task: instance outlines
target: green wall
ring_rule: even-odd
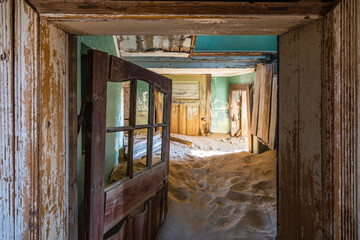
[[[84,97],[84,77],[86,80],[86,76],[82,76],[82,73],[86,72],[86,54],[89,49],[95,49],[106,52],[111,55],[117,56],[117,54],[113,38],[112,36],[79,36],[77,39],[77,95],[78,114],[80,111],[82,98]],[[118,126],[123,124],[123,105],[121,93],[122,93],[122,83],[108,83],[107,102],[107,106],[106,126]],[[123,133],[106,134],[106,145],[105,168],[105,179],[106,181],[112,170],[116,165],[118,159],[119,151],[123,146]],[[77,153],[78,158],[77,163],[78,189],[78,209],[81,210],[84,194],[84,156],[83,151],[84,143],[81,131],[78,136]]]
[[[252,73],[230,77],[212,77],[211,88],[211,133],[230,133],[229,107],[229,84],[245,84],[254,83],[255,79],[256,73]]]

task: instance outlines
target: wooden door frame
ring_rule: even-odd
[[[163,2],[156,2],[152,3],[151,8],[142,8],[141,12],[135,14],[131,12],[132,4],[138,4],[134,2],[126,2],[131,4],[124,10],[126,14],[120,10],[114,11],[110,8],[111,16],[105,12],[98,14],[93,14],[104,10],[98,8],[96,4],[89,8],[81,8],[75,7],[81,3],[61,3],[57,1],[49,2],[44,3],[38,0],[29,0],[33,8],[39,13],[41,18],[55,24],[61,29],[69,34],[69,52],[68,56],[69,72],[68,97],[68,115],[69,127],[68,131],[69,141],[68,145],[69,153],[69,197],[68,201],[69,207],[69,219],[68,226],[70,239],[78,239],[78,214],[77,173],[77,58],[76,54],[77,44],[76,35],[87,34],[92,35],[89,29],[78,32],[74,29],[69,29],[65,24],[77,23],[80,19],[83,24],[92,25],[93,23],[112,24],[116,24],[115,19],[119,13],[118,19],[127,20],[141,21],[140,24],[151,21],[155,24],[160,21],[174,21],[178,18],[185,23],[180,26],[180,32],[189,31],[189,23],[196,22],[205,17],[214,21],[223,20],[222,28],[229,26],[222,31],[240,34],[250,34],[258,25],[259,20],[264,20],[270,22],[276,18],[278,24],[279,20],[288,26],[288,18],[296,19],[293,25],[304,25],[311,21],[321,18],[322,13],[327,11],[336,5],[337,0],[330,3],[326,3],[318,1],[318,3],[309,3],[303,2],[300,7],[298,3],[268,3],[264,8],[263,3],[233,3],[240,4],[247,8],[234,8],[232,3],[210,3],[208,2],[200,3],[205,6],[194,5],[190,2],[191,7],[196,13],[189,15],[183,11],[189,7],[184,5],[165,9],[167,13],[173,11],[174,18],[169,18],[163,15],[165,12],[159,12],[164,4]],[[282,26],[273,24],[273,28],[269,31],[267,29],[266,34],[280,35],[290,30]],[[211,34],[214,33],[213,24],[207,24],[205,30],[200,30],[204,33]],[[251,24],[244,28],[235,27],[236,21],[245,21]],[[174,32],[174,28],[167,27],[160,30],[169,33]],[[258,13],[255,18],[249,19],[249,11]],[[284,11],[279,13],[278,8],[280,4],[283,9],[290,7],[290,11]],[[249,136],[249,151],[252,152],[252,136]],[[252,109],[252,97],[248,103],[248,109]],[[116,28],[107,28],[115,32],[119,31]],[[211,121],[211,111],[206,114]],[[229,20],[229,15],[235,18],[235,21]],[[67,12],[59,12],[58,9],[67,10]],[[252,86],[246,92],[252,92]],[[179,26],[175,31],[179,34]],[[317,5],[314,9],[312,4]],[[203,9],[200,13],[198,8]],[[232,9],[237,9],[234,13]],[[236,28],[238,32],[233,32]],[[133,34],[138,33],[134,30]],[[144,1],[142,4],[148,4]]]
[[[71,74],[70,70],[70,83],[68,87],[69,91],[69,105],[68,103],[69,111],[69,139],[70,137],[69,146],[69,187],[70,191],[69,196],[69,209],[70,220],[68,225],[69,229],[69,235],[70,239],[77,239],[77,229],[76,225],[77,211],[77,190],[73,191],[73,188],[76,188],[76,166],[77,158],[71,155],[75,155],[71,153],[71,148],[74,148],[76,153],[76,141],[72,140],[75,144],[71,146],[71,135],[76,136],[76,132],[72,124],[76,118],[76,112],[71,111],[71,106],[75,106],[76,110],[76,83],[75,86],[72,84],[76,82],[76,68]],[[65,14],[48,13],[39,11],[42,16],[41,17],[46,19],[53,23],[59,22],[59,23],[68,21],[71,18]],[[90,24],[95,21],[107,19],[110,17],[105,15],[101,16],[97,15],[96,18],[94,15],[89,17],[89,19],[83,19]],[[69,21],[77,21],[84,18],[81,14],[77,14]],[[72,66],[72,62],[76,62],[76,57],[75,61],[69,53],[69,66]],[[71,33],[72,31],[58,25],[61,28],[66,32]],[[324,153],[332,154],[332,149],[326,149]],[[287,22],[288,16],[280,16]],[[194,18],[202,16],[194,14]],[[76,210],[72,209],[72,206],[75,206]],[[218,19],[222,19],[221,15],[220,17],[215,18]],[[73,34],[78,34],[80,33],[73,32]],[[142,17],[143,21],[145,18],[143,15]],[[271,16],[270,12],[267,16]],[[331,92],[329,95],[333,96]],[[146,14],[146,10],[145,12],[142,14]],[[305,25],[303,23],[299,25]],[[71,174],[75,172],[75,175]],[[76,224],[72,224],[73,221]],[[302,19],[304,17],[301,15]],[[74,177],[72,180],[72,175]],[[243,31],[244,33],[247,31]],[[70,38],[71,41],[71,35]]]
[[[77,169],[77,147],[78,127],[77,104],[77,39],[75,35],[70,35],[69,38],[68,59],[69,72],[68,97],[68,124],[69,122],[68,137],[69,141],[68,146],[69,156],[68,154],[69,162],[69,184],[69,196],[68,200],[69,208],[69,220],[68,224],[69,232],[69,239],[78,239],[78,229],[79,225],[78,216],[78,192]]]
[[[232,123],[230,113],[230,107],[232,103],[232,92],[235,91],[245,91],[247,96],[246,97],[247,101],[246,106],[247,104],[247,116],[248,128],[251,126],[251,120],[252,100],[252,84],[229,84],[229,114],[230,128],[230,132]],[[248,129],[248,139],[248,144],[249,152],[252,152],[253,151],[252,146],[253,146],[252,139],[252,135],[250,129]]]

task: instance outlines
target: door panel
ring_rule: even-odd
[[[229,102],[229,107],[230,127],[230,132],[231,136],[239,136],[241,132],[240,133],[241,127],[241,91],[229,91],[229,98],[231,98]]]
[[[147,216],[147,204],[153,196],[160,195],[165,197],[160,204],[166,204],[167,183],[169,156],[169,145],[172,83],[170,79],[126,61],[96,50],[90,50],[88,65],[86,117],[85,166],[85,210],[84,215],[85,223],[82,235],[84,239],[102,239],[104,234],[113,229],[121,222],[128,218],[125,233],[117,231],[115,235],[133,239],[141,239],[153,235],[147,226],[155,224],[156,231],[164,221],[152,223]],[[120,133],[118,141],[124,141],[123,150],[119,149],[117,160],[120,164],[125,161],[123,170],[119,164],[112,172],[119,170],[119,175],[124,174],[122,179],[104,187],[104,170],[106,153],[106,135]],[[107,83],[124,83],[123,88],[118,94],[122,95],[124,104],[122,111],[124,123],[107,126],[106,111],[106,101],[111,101],[107,96],[107,91],[113,91]],[[146,206],[146,213],[131,217],[140,205]],[[159,144],[160,150],[159,157],[153,155],[153,150]],[[165,209],[165,206],[160,206],[159,211],[151,214],[164,215],[161,209]],[[159,159],[153,166],[153,159]],[[139,168],[139,163],[143,164],[143,168]]]
[[[210,133],[211,111],[211,75],[187,75],[181,76],[169,75],[169,77],[173,78],[174,84],[174,97],[172,101],[171,133],[196,136],[202,135],[203,136]]]
[[[171,125],[171,133],[181,134],[185,135],[196,136],[201,135],[200,118],[201,113],[199,104],[197,105],[190,105],[185,103],[183,104],[173,104],[172,106]]]

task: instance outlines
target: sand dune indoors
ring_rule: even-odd
[[[276,151],[268,151],[259,155],[242,152],[231,152],[227,154],[204,157],[194,156],[190,154],[171,154],[170,160],[168,214],[164,225],[159,232],[157,240],[197,239],[201,240],[206,239],[274,239],[276,235]],[[179,151],[180,143],[171,143],[171,152]],[[224,142],[218,138],[214,138],[212,146],[216,148],[216,142]],[[188,152],[187,146],[182,145],[183,151]],[[198,145],[191,150],[201,150]],[[232,148],[237,148],[232,144]]]

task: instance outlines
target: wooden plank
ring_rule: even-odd
[[[141,213],[134,215],[136,216],[131,216],[132,214],[130,216],[130,222],[132,219],[133,223],[133,229],[132,227],[133,235],[133,239],[137,239],[141,240],[146,239],[146,235],[147,227],[146,223],[148,214],[148,207],[146,202],[144,205],[143,203],[145,209]]]
[[[166,177],[167,173],[166,168],[167,168],[166,163],[162,163],[157,165],[141,174],[137,175],[130,181],[128,181],[116,186],[111,186],[107,189],[105,189],[105,213],[104,232],[106,232],[135,209],[138,205],[144,202],[163,187],[163,181]]]
[[[39,238],[46,239],[66,239],[68,234],[66,226],[67,225],[68,213],[68,153],[66,144],[67,138],[67,87],[68,71],[67,67],[68,41],[68,35],[52,24],[40,18],[40,60],[39,65],[41,89],[39,93],[40,104],[37,113],[40,117],[39,129],[39,136],[40,140],[39,147],[40,158],[39,165],[39,174],[38,178],[40,182],[39,198],[41,203],[39,207]]]
[[[211,74],[207,74],[206,77],[206,98],[205,109],[206,115],[205,130],[204,134],[207,134],[211,132]]]
[[[264,132],[265,112],[265,97],[268,84],[267,83],[267,69],[266,65],[262,65],[258,68],[261,68],[261,76],[259,98],[259,106],[258,121],[257,132],[256,136],[261,139],[265,138],[264,137]]]
[[[16,142],[13,177],[15,178],[14,192],[15,196],[14,207],[15,211],[14,226],[15,232],[14,239],[33,239],[40,238],[38,229],[39,225],[39,214],[31,214],[39,211],[39,154],[40,156],[39,143],[40,139],[38,134],[40,130],[39,124],[40,120],[39,113],[39,105],[40,101],[39,92],[40,89],[38,64],[39,60],[39,24],[38,14],[29,6],[23,1],[17,0],[12,2],[14,3],[14,47],[14,93],[14,110],[15,116],[14,123]]]
[[[278,190],[278,226],[277,231],[279,239],[288,239],[288,236],[300,236],[299,227],[299,213],[300,209],[299,192],[299,148],[298,144],[299,128],[299,117],[298,115],[299,111],[298,104],[299,98],[298,91],[299,81],[297,72],[299,68],[297,59],[298,59],[299,50],[298,32],[294,31],[280,36],[279,41],[279,118],[279,148],[278,173],[279,177]]]
[[[167,127],[163,127],[162,132],[162,142],[161,158],[166,164],[167,176],[169,171],[169,166],[170,146],[170,129],[171,121],[170,123],[171,116],[171,112],[172,92],[172,80],[169,81],[170,87],[170,91],[165,94],[164,97],[164,115],[163,122],[168,125],[165,126]]]
[[[181,132],[179,132],[180,117],[179,115],[180,105],[176,104],[172,104],[171,110],[172,108],[171,119],[171,131],[169,132],[177,134]]]
[[[199,124],[198,123],[199,119],[198,106],[186,105],[186,135],[193,136],[194,136],[198,135],[199,127],[198,129]]]
[[[246,89],[246,95],[247,101],[246,99],[247,109],[247,113],[248,131],[248,144],[249,152],[252,153],[253,151],[253,142],[251,130],[251,121],[252,103],[253,93],[252,89],[252,85],[249,85]]]
[[[171,112],[172,92],[172,80],[170,80],[170,91],[165,94],[164,99],[164,121],[167,125],[167,126],[163,128],[163,133],[162,131],[163,136],[162,143],[162,160],[164,160],[166,164],[166,175],[167,177],[169,173],[169,169],[170,149],[170,133],[171,121],[170,123],[171,116]],[[165,189],[167,192],[168,184],[167,186],[166,184]],[[166,201],[167,199],[167,195],[165,199]]]
[[[189,141],[182,139],[170,136],[170,140],[173,141],[179,142],[189,146],[192,147],[193,147],[193,143],[190,141]]]
[[[194,129],[193,114],[193,107],[188,105],[186,105],[186,135],[193,136]]]
[[[187,112],[186,114],[187,110],[187,106],[185,104],[181,104],[178,106],[180,106],[179,123],[179,133],[185,135],[186,135],[187,129]]]
[[[272,64],[268,64],[266,65],[265,66],[266,72],[264,85],[265,85],[264,105],[263,120],[264,120],[261,124],[263,127],[262,136],[262,140],[267,143],[269,142],[269,135],[270,115],[270,111],[271,105],[270,107],[271,97],[272,83],[273,77],[273,73],[272,68],[273,70],[273,66]]]
[[[243,137],[247,136],[248,132],[248,115],[247,115],[249,111],[248,112],[247,105],[247,98],[246,91],[241,91],[241,136]]]
[[[105,150],[106,106],[106,93],[108,70],[108,54],[100,51],[90,50],[88,53],[88,70],[86,88],[86,100],[92,107],[88,109],[85,129],[86,133],[85,144],[85,185],[84,189],[85,191],[84,232],[83,239],[103,239],[104,213],[104,192]]]
[[[222,56],[220,57],[225,57],[244,56],[261,56],[270,54],[271,55],[276,54],[276,52],[246,52],[240,51],[238,52],[195,52],[193,53],[193,57],[210,57],[210,56],[214,57],[218,56],[216,57]]]
[[[332,221],[325,222],[326,236],[334,237],[336,239],[356,239],[360,237],[359,214],[359,188],[358,184],[359,178],[359,126],[359,98],[358,94],[359,90],[359,34],[360,26],[359,22],[360,6],[358,1],[351,0],[342,1],[325,19],[324,24],[325,27],[324,32],[325,33],[323,62],[328,63],[323,65],[323,95],[322,115],[323,151],[323,183],[326,190],[324,197],[327,209],[324,215],[324,219],[332,219]]]
[[[269,135],[269,143],[268,147],[272,150],[274,150],[276,146],[276,140],[277,132],[276,134],[277,128],[277,117],[278,113],[277,109],[278,103],[278,83],[277,76],[274,76],[273,79],[272,87],[271,100],[271,111]]]
[[[136,125],[136,116],[137,88],[137,81],[136,79],[132,79],[130,83],[130,99],[129,120],[129,126],[135,127]],[[129,130],[128,135],[128,149],[127,170],[127,175],[131,178],[133,178],[133,153],[134,147],[133,149],[134,143],[134,130]],[[111,67],[110,72],[112,68],[113,67]]]
[[[123,81],[131,79],[141,79],[141,80],[154,83],[156,87],[163,91],[167,92],[171,91],[169,79],[163,76],[134,64],[119,58],[111,56],[111,70],[109,74],[109,81]],[[151,81],[148,80],[151,79]]]
[[[162,197],[161,215],[161,224],[164,224],[165,222],[166,217],[168,210],[168,178],[164,180],[164,186],[161,191]]]
[[[194,135],[196,136],[201,135],[201,131],[200,120],[201,120],[200,115],[201,114],[200,111],[200,105],[196,105],[198,106],[194,106],[193,110],[194,120],[193,118],[194,124]]]
[[[14,166],[15,156],[14,157],[15,149],[14,116],[14,112],[13,108],[14,104],[14,98],[13,94],[14,84],[14,73],[13,69],[14,59],[14,38],[13,34],[14,24],[12,15],[14,11],[13,5],[13,1],[2,1],[0,4],[0,85],[0,125],[1,129],[0,134],[0,196],[0,239],[15,239],[15,200],[14,196],[15,178],[13,174],[15,170]]]
[[[298,213],[298,217],[299,223],[298,230],[304,237],[304,239],[323,239],[322,226],[322,220],[317,212],[322,204],[322,188],[321,163],[322,159],[321,152],[321,94],[321,68],[319,68],[321,63],[322,45],[322,39],[323,35],[322,30],[323,26],[321,22],[316,22],[298,30],[298,50],[299,54],[297,59],[299,72],[298,73],[298,92],[299,96],[298,109],[298,126],[299,130],[298,134],[299,148],[298,159],[299,163],[298,168],[299,179],[298,185],[299,191],[298,200],[300,209]]]
[[[191,42],[189,57],[189,59],[192,59],[192,55],[193,57],[195,47],[196,41],[197,36],[196,35],[192,35]]]
[[[108,133],[115,132],[126,131],[142,129],[147,128],[151,128],[155,127],[157,128],[166,126],[166,124],[162,123],[160,124],[156,124],[152,125],[148,124],[142,125],[138,125],[134,127],[133,126],[117,127],[110,127],[106,128],[106,132]]]
[[[148,123],[151,125],[155,124],[154,123],[154,115],[155,111],[154,100],[155,91],[154,84],[149,84],[149,97],[148,116]],[[153,134],[154,130],[152,128],[147,130],[147,143],[146,166],[150,168],[152,167],[152,163],[153,147]]]
[[[354,39],[354,43],[353,47],[355,47],[358,49],[354,52],[355,56],[353,56],[354,65],[357,66],[356,71],[355,79],[360,79],[360,53],[359,49],[360,45],[360,26],[359,21],[360,17],[360,2],[354,1],[355,6],[353,21],[353,26],[355,26]],[[360,179],[360,164],[359,159],[354,168],[356,176],[355,181],[355,189],[357,187],[357,194],[358,192],[357,201],[357,220],[358,218],[357,225],[358,237],[360,240],[360,208],[359,204],[360,200],[360,184],[356,184]],[[354,98],[355,104],[353,104],[358,106],[355,109],[356,113],[355,120],[357,126],[360,126],[359,116],[360,114],[360,106],[359,102],[360,98],[359,94],[360,90],[359,82],[355,82],[355,100]],[[356,152],[355,156],[359,156],[360,142],[360,128],[358,127],[354,137],[358,145],[354,147]]]
[[[256,69],[256,73],[255,88],[253,103],[252,114],[251,131],[254,136],[257,136],[258,122],[259,109],[260,93],[260,89],[262,77],[262,68],[258,66]]]
[[[68,224],[69,228],[69,239],[78,239],[78,201],[77,168],[77,111],[77,40],[75,36],[69,36],[68,60],[69,72],[69,80],[68,89],[69,95],[68,106],[69,138],[68,144],[69,154],[69,220]]]
[[[72,34],[82,35],[86,34],[93,35],[116,35],[120,32],[124,35],[184,35],[189,34],[189,28],[194,34],[201,35],[225,35],[230,32],[236,35],[280,35],[289,31],[293,28],[308,24],[319,18],[319,16],[311,16],[305,19],[305,15],[300,17],[294,16],[263,16],[245,15],[247,16],[237,15],[228,17],[217,15],[206,17],[207,21],[203,21],[203,17],[197,14],[185,16],[172,16],[168,15],[144,16],[120,15],[122,14],[112,15],[107,15],[95,14],[87,15],[85,21],[82,14],[76,14],[72,15],[66,14],[42,14],[42,16],[58,26],[65,31]],[[216,25],[220,20],[222,21],[222,25]]]
[[[327,2],[279,3],[226,2],[204,1],[199,2],[159,1],[152,2],[148,1],[108,1],[90,5],[86,2],[49,3],[43,0],[32,0],[31,2],[44,18],[51,20],[58,26],[66,32],[79,35],[115,35],[120,32],[124,34],[138,34],[181,35],[188,34],[188,29],[192,29],[193,34],[213,35],[214,34],[225,35],[230,32],[235,35],[280,35],[300,26],[311,22],[318,18],[337,4]],[[223,21],[221,25],[217,24],[219,20]],[[86,20],[82,17],[86,14]]]
[[[49,1],[43,0],[30,0],[29,2],[41,13],[46,13],[91,14],[109,14],[138,15],[161,15],[165,14],[179,16],[197,15],[206,16],[217,15],[221,16],[246,15],[258,15],[263,16],[275,15],[293,17],[308,15],[314,17],[322,15],[333,7],[336,4],[329,2],[290,2],[225,2],[203,1],[193,2],[169,1],[165,2],[159,1],[142,1],[138,2],[130,1],[123,1],[121,2],[114,0],[101,1],[95,2],[90,5],[86,2],[73,1],[69,2],[54,0]]]
[[[334,13],[337,11],[334,11],[324,18],[324,35],[323,46],[324,52],[322,58],[323,58],[322,62],[326,61],[330,64],[322,64],[323,71],[322,72],[322,108],[321,112],[322,124],[322,165],[323,187],[324,191],[322,204],[324,208],[322,215],[323,219],[335,219],[336,212],[334,208],[338,208],[334,203],[334,196],[335,198],[334,189],[334,153],[333,149],[334,143],[333,115],[334,111],[334,107],[332,99],[334,95],[333,89],[334,85],[334,71],[332,71],[334,59],[340,60],[335,53],[334,48],[336,49],[335,38],[340,30],[337,26],[335,31]],[[324,233],[323,237],[327,239],[335,237],[335,221],[324,221],[323,224]]]

